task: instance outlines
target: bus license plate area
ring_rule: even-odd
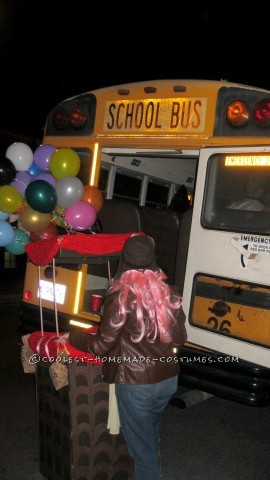
[[[41,297],[41,299],[46,300],[52,302],[54,302],[54,290],[55,290],[56,302],[56,303],[60,304],[64,304],[66,292],[66,285],[55,283],[55,289],[54,287],[53,283],[48,281],[42,280],[40,280],[40,284],[37,293],[38,298]]]
[[[198,274],[194,279],[191,313],[191,324],[215,333],[239,339],[264,346],[270,347],[270,288],[257,285],[239,282],[234,282],[230,280],[211,276]]]

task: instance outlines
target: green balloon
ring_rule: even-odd
[[[14,255],[20,255],[24,253],[25,253],[25,247],[30,241],[29,235],[24,231],[23,230],[14,228],[14,237],[12,241],[4,247],[10,253]]]
[[[46,181],[42,180],[35,180],[30,183],[27,187],[25,191],[25,197],[27,202],[31,208],[39,212],[44,213],[49,213],[53,211],[56,205],[57,201],[57,195],[55,189],[51,184]]]

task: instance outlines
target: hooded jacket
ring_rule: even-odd
[[[185,315],[181,307],[175,311],[175,323],[171,328],[170,332],[172,339],[172,343],[161,343],[158,337],[152,344],[144,337],[140,342],[132,342],[131,337],[136,338],[136,334],[138,335],[135,311],[131,307],[124,323],[122,326],[117,328],[119,321],[118,291],[106,296],[104,301],[102,317],[98,333],[94,334],[75,330],[69,333],[69,341],[73,347],[86,352],[90,352],[103,360],[103,377],[105,381],[109,383],[142,384],[150,384],[159,382],[179,374],[179,365],[177,356],[173,351],[173,347],[183,345],[187,338],[185,326]],[[171,296],[180,295],[175,287],[170,285]],[[145,320],[147,326],[147,317]]]

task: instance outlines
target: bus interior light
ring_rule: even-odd
[[[227,115],[227,119],[231,125],[235,126],[236,127],[241,127],[247,123],[249,121],[250,117],[250,108],[247,104],[247,103],[240,100],[238,100],[233,102],[228,106],[226,114]]]
[[[266,127],[270,126],[270,99],[266,99],[266,100],[261,101],[256,104],[253,109],[253,117],[257,125],[261,126]]]

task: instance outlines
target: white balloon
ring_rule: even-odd
[[[13,163],[17,171],[26,171],[29,169],[33,162],[33,152],[31,148],[26,144],[22,142],[15,142],[12,144],[7,148],[5,156]]]
[[[79,178],[72,176],[66,176],[59,179],[57,183],[55,188],[57,196],[57,202],[59,206],[65,209],[70,207],[80,201],[82,197],[84,190],[83,184]]]

